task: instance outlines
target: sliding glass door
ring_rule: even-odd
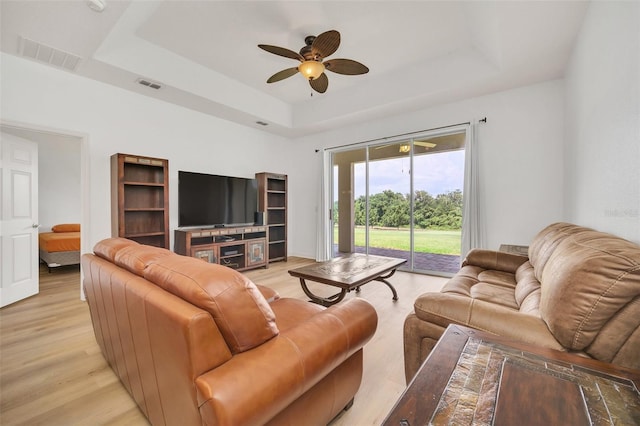
[[[464,152],[465,130],[443,134],[426,134],[419,137],[353,147],[332,152],[333,182],[333,255],[356,252],[407,259],[407,263],[403,269],[445,275],[453,274],[459,269],[461,236],[464,171]]]

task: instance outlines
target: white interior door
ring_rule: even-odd
[[[0,285],[0,308],[38,293],[39,289],[38,262],[38,147],[36,143],[4,133],[0,133],[0,215],[0,258],[1,262]]]

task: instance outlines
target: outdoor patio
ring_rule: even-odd
[[[414,255],[414,270],[419,271],[429,271],[442,272],[448,274],[455,274],[460,268],[460,256],[456,255],[446,255],[416,252]],[[389,249],[370,247],[369,254],[383,256],[408,259],[410,254],[408,251]],[[356,253],[365,253],[365,247],[356,246]],[[334,245],[334,256],[340,256],[336,245]]]

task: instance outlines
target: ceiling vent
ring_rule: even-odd
[[[145,79],[139,78],[141,79],[136,80],[136,82],[140,84],[151,88],[157,90],[161,88],[162,86],[160,83],[152,81]]]
[[[19,55],[60,68],[72,71],[76,70],[81,60],[79,56],[69,53],[23,37],[19,37]]]

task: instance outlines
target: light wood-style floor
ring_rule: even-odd
[[[49,273],[41,267],[40,294],[0,309],[0,424],[5,425],[106,425],[144,425],[148,423],[104,359],[95,340],[86,303],[79,300],[79,269],[74,267],[64,267]],[[390,290],[383,283],[373,282],[363,287],[361,293],[349,293],[346,298],[361,297],[370,302],[377,310],[379,321],[377,332],[364,349],[364,377],[353,407],[334,421],[331,426],[380,424],[405,388],[403,366],[402,329],[404,318],[412,310],[414,299],[423,292],[438,291],[445,282],[444,278],[398,272],[390,279],[398,291],[399,300],[393,303]],[[254,282],[276,289],[282,297],[291,297],[306,300],[297,279],[288,275],[287,270],[307,264],[311,260],[291,257],[288,262],[272,263],[269,268],[245,272]],[[311,283],[310,288],[319,294],[329,295],[334,292],[332,287]]]

